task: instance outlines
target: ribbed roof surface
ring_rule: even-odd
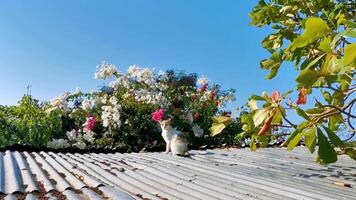
[[[182,199],[220,199],[224,200],[231,199],[320,199],[324,200],[345,199],[356,199],[356,162],[342,155],[336,164],[322,166],[314,163],[314,155],[309,154],[304,147],[299,147],[292,152],[277,148],[261,149],[256,152],[251,152],[247,149],[241,149],[190,151],[191,157],[178,157],[161,153],[101,154],[92,153],[82,154],[39,152],[13,152],[7,151],[0,154],[0,199],[68,199],[72,200],[81,199]]]

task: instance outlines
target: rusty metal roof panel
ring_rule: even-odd
[[[328,200],[339,199],[356,200],[356,162],[345,156],[340,156],[337,163],[324,166],[314,163],[314,154],[309,154],[305,148],[299,147],[291,152],[277,148],[260,149],[256,152],[252,152],[248,149],[234,149],[192,150],[189,157],[179,157],[161,153],[84,153],[23,152],[13,151],[0,152],[0,199],[24,199],[28,200],[45,199],[89,199],[93,200],[108,199],[170,199],[175,200],[224,199],[264,199],[268,200],[279,199],[313,199]]]

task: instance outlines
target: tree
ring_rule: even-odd
[[[346,141],[351,139],[355,135],[356,131],[352,123],[356,116],[353,109],[356,100],[355,95],[356,88],[355,79],[356,53],[356,43],[350,41],[356,37],[356,5],[355,1],[337,0],[306,0],[302,1],[282,0],[272,0],[268,1],[260,0],[250,13],[251,25],[259,27],[269,26],[274,31],[262,41],[262,46],[271,54],[270,58],[265,59],[260,62],[260,67],[265,70],[270,70],[265,79],[271,79],[276,76],[281,65],[286,62],[293,63],[299,74],[295,79],[296,83],[293,89],[283,94],[275,92],[271,95],[264,93],[260,96],[252,95],[248,102],[249,112],[242,115],[241,120],[243,131],[238,137],[251,137],[251,149],[256,150],[256,142],[263,146],[266,136],[270,135],[277,127],[289,127],[293,129],[287,140],[282,144],[290,150],[294,148],[303,137],[305,144],[311,152],[315,152],[315,146],[319,146],[316,160],[320,163],[331,163],[337,161],[337,154],[346,154],[356,160],[356,151],[354,147],[348,145]],[[305,120],[301,123],[297,124],[288,119],[286,109],[292,109]],[[322,96],[314,99],[316,105],[304,110],[301,105],[307,104],[307,98],[312,92],[314,96]],[[346,125],[349,132],[349,137],[343,141],[335,134]],[[294,90],[298,92],[299,98],[295,101],[287,98]],[[258,102],[262,102],[262,107],[258,106]]]

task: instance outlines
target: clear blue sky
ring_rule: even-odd
[[[31,1],[21,0],[19,1],[0,1],[0,104],[14,105],[25,92],[27,84],[32,84],[32,95],[41,100],[49,100],[68,90],[74,90],[77,86],[86,91],[95,90],[102,82],[93,79],[96,64],[103,60],[116,64],[122,72],[130,65],[135,64],[143,66],[150,66],[160,69],[174,68],[205,75],[215,82],[220,84],[225,88],[235,88],[237,92],[237,102],[229,106],[231,108],[243,105],[252,93],[259,94],[263,91],[279,90],[283,92],[294,86],[294,78],[296,73],[291,65],[283,66],[278,77],[271,81],[263,80],[268,71],[259,70],[259,60],[267,57],[268,53],[261,47],[261,41],[269,32],[268,28],[260,29],[249,25],[248,13],[258,1],[252,0],[247,1],[229,0],[222,1],[214,0],[197,0],[193,1],[181,0],[170,1],[162,0],[133,0],[91,1],[83,0],[41,1],[37,0]]]

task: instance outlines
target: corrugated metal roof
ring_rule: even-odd
[[[198,151],[190,151],[191,157],[180,157],[159,153],[129,153],[125,154],[115,153],[89,153],[81,154],[77,153],[27,152],[7,151],[0,154],[0,199],[24,199],[28,200],[37,199],[94,199],[193,199],[220,199],[224,200],[231,199],[320,199],[324,200],[345,199],[356,199],[356,162],[345,156],[340,156],[338,163],[324,166],[314,163],[314,155],[308,153],[304,147],[298,147],[292,152],[277,148],[260,149],[256,152],[252,152],[248,149],[221,149]]]

